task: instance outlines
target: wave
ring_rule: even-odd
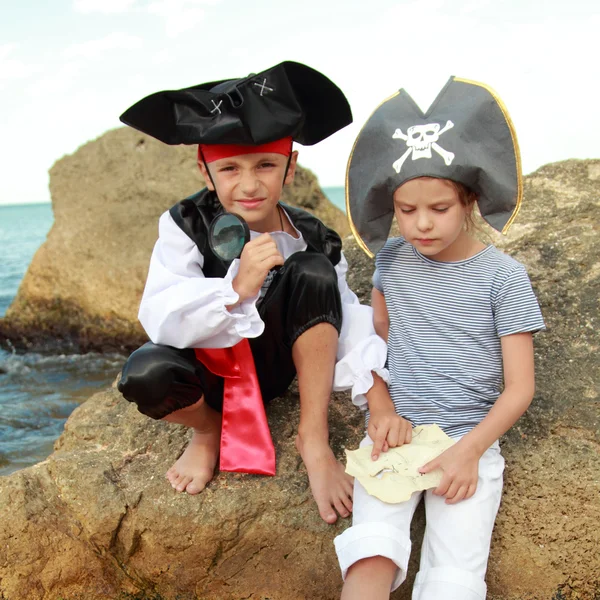
[[[22,354],[0,350],[0,475],[5,475],[44,459],[52,452],[54,442],[62,431],[65,421],[74,409],[97,391],[113,383],[126,357],[116,353],[106,354],[93,353],[83,354],[56,354],[28,353]]]

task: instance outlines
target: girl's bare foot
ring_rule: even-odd
[[[353,478],[346,474],[343,465],[337,461],[331,449],[327,443],[321,440],[304,439],[297,435],[296,445],[308,472],[310,487],[321,517],[325,522],[332,524],[336,522],[337,518],[336,510],[341,517],[348,517],[352,510]]]

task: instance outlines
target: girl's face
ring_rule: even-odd
[[[448,262],[463,260],[470,240],[465,227],[467,218],[472,210],[472,205],[467,207],[462,204],[457,192],[450,182],[442,179],[423,177],[408,181],[398,188],[393,194],[395,216],[402,236],[422,254],[430,259]]]
[[[206,171],[206,166],[202,163],[198,163],[208,188],[217,193],[220,202],[226,211],[234,213],[244,218],[252,230],[260,232],[274,231],[280,229],[280,219],[277,206],[281,196],[283,185],[293,181],[298,153],[293,151],[287,172],[288,157],[277,153],[261,153],[245,154],[217,160],[209,163],[210,177]]]

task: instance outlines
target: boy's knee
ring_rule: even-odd
[[[140,393],[146,394],[148,392],[157,391],[165,381],[164,374],[164,367],[167,356],[162,347],[151,343],[147,343],[132,353],[123,367],[121,379],[118,384],[118,389],[126,396],[136,396]]]
[[[325,255],[313,252],[296,252],[287,259],[284,266],[287,269],[291,269],[296,277],[309,279],[312,281],[320,281],[327,284],[337,284],[337,275],[334,267],[330,261]]]
[[[130,355],[122,370],[121,378],[117,386],[119,390],[125,399],[136,404],[140,412],[154,419],[161,419],[175,410],[189,406],[197,402],[201,396],[202,390],[193,371],[193,366],[188,366],[182,351],[166,346],[157,345],[149,342]],[[189,385],[177,385],[178,378]]]
[[[202,410],[203,406],[207,404],[204,398],[203,394],[196,402],[190,405],[179,408],[162,418],[171,416],[176,413],[179,415],[187,414],[191,414]]]
[[[280,336],[284,341],[285,347],[291,349],[298,338],[309,329],[322,322],[330,323],[339,333],[342,322],[342,306],[336,270],[327,257],[317,252],[306,251],[294,253],[286,260],[276,282],[271,286],[260,309],[260,313],[268,328],[276,336]]]

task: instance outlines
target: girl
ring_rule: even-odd
[[[403,90],[382,104],[369,119],[357,139],[348,168],[348,212],[354,234],[365,251],[377,252],[372,302],[377,333],[388,341],[389,396],[384,386],[375,386],[366,396],[369,437],[362,444],[374,441],[373,459],[383,450],[410,441],[404,434],[407,420],[412,426],[436,423],[458,443],[419,469],[422,474],[441,468],[442,480],[436,489],[414,494],[408,502],[392,505],[368,495],[360,483],[355,482],[353,525],[334,541],[345,581],[342,600],[385,598],[405,580],[411,544],[408,531],[415,508],[424,494],[427,523],[412,600],[479,600],[486,597],[485,575],[492,531],[500,501],[504,463],[497,441],[528,408],[534,393],[534,362],[532,333],[545,327],[524,266],[473,236],[471,217],[476,200],[484,219],[504,232],[519,209],[522,189],[518,150],[510,118],[492,91],[478,83],[451,78],[425,116]],[[401,237],[386,240],[394,214]],[[399,152],[396,140],[406,142]]]

